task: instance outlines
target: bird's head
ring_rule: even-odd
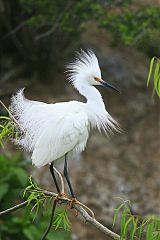
[[[113,86],[102,79],[101,72],[99,65],[98,60],[95,54],[90,50],[86,51],[82,50],[79,53],[78,51],[74,62],[68,64],[67,66],[68,78],[71,83],[78,89],[82,86],[93,86],[100,85],[105,87],[110,88],[118,92],[119,92],[119,90]]]

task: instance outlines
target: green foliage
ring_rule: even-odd
[[[150,66],[147,80],[147,86],[148,86],[151,79],[153,79],[153,96],[155,93],[155,91],[160,98],[160,59],[156,57],[153,57],[150,62]]]
[[[16,154],[16,155],[11,157],[3,155],[0,155],[0,198],[1,202],[0,205],[1,209],[6,208],[10,206],[14,203],[14,199],[18,196],[20,197],[21,196],[21,192],[24,187],[27,183],[27,179],[28,179],[27,173],[25,169],[26,168],[26,164],[21,162],[22,157],[20,154]],[[5,200],[8,199],[8,201]]]
[[[123,8],[123,11],[115,11],[107,12],[102,16],[101,17],[99,21],[99,25],[107,30],[111,31],[114,37],[116,43],[117,41],[127,45],[136,47],[150,55],[152,54],[153,55],[156,48],[156,55],[158,50],[159,53],[160,51],[159,43],[158,45],[159,40],[156,45],[156,38],[159,39],[160,18],[159,19],[160,13],[160,8],[158,7],[147,6],[147,7],[140,8],[137,10],[131,10],[127,8]]]
[[[35,211],[35,213],[34,220],[38,214],[39,211],[43,211],[49,207],[47,206],[51,207],[51,203],[53,202],[53,198],[51,196],[47,196],[41,188],[39,188],[38,184],[34,181],[33,180],[31,176],[30,175],[29,181],[29,185],[25,188],[23,197],[24,196],[28,193],[28,198],[27,196],[28,204],[29,205],[33,205],[32,208],[32,212]],[[55,226],[55,230],[59,229],[63,229],[66,231],[70,231],[71,227],[71,223],[70,223],[66,209],[61,207],[62,208],[57,208],[56,211],[55,216],[53,220],[53,225]]]
[[[65,31],[72,38],[78,34],[82,28],[88,21],[92,21],[113,34],[115,41],[115,43],[120,42],[126,45],[132,46],[136,47],[150,55],[155,53],[160,52],[159,42],[160,14],[160,8],[155,6],[140,7],[136,10],[133,10],[127,7],[132,1],[128,0],[124,1],[107,1],[107,3],[97,0],[96,1],[88,0],[76,1],[70,0],[66,1],[60,0],[57,5],[57,1],[43,0],[39,0],[35,1],[31,0],[20,0],[20,5],[25,16],[27,16],[26,21],[25,19],[27,25],[32,28],[39,29],[43,27],[52,27],[57,31],[62,31],[64,36]]]
[[[13,122],[10,117],[4,116],[0,116],[0,144],[3,148],[4,147],[3,142],[6,138],[10,137],[11,138],[16,138],[18,137],[18,133],[16,132],[15,131],[16,123]]]
[[[28,74],[38,73],[38,78],[44,80],[48,75],[50,78],[50,70],[57,67],[64,59],[70,48],[77,48],[79,45],[78,37],[80,32],[84,29],[90,26],[86,23],[90,23],[94,26],[98,26],[105,29],[111,33],[113,37],[113,44],[123,44],[135,47],[151,56],[156,55],[160,52],[159,40],[160,32],[159,34],[160,22],[159,18],[160,12],[160,8],[152,6],[142,7],[141,6],[134,8],[134,1],[128,0],[110,0],[106,1],[96,0],[83,0],[79,1],[69,0],[59,0],[58,2],[55,0],[20,0],[13,3],[10,0],[8,4],[8,11],[6,10],[1,22],[2,28],[1,34],[2,42],[1,46],[3,50],[3,54],[0,60],[3,64],[4,56],[12,56],[16,63],[24,61],[23,62],[28,70],[24,72]],[[8,21],[7,26],[6,21]]]
[[[138,216],[131,213],[131,207],[128,202],[125,202],[115,209],[115,212],[113,222],[113,226],[114,226],[119,216],[120,216],[120,227],[121,225],[120,238],[122,240],[128,240],[126,239],[132,240],[137,239],[135,240],[140,240],[144,239],[149,240],[159,240],[160,238],[160,217],[156,216],[150,216],[142,218]]]
[[[58,208],[56,212],[55,219],[53,222],[53,226],[54,224],[56,231],[58,228],[62,228],[66,231],[70,231],[71,229],[71,224],[69,220],[67,210],[63,208]]]
[[[0,154],[0,209],[3,210],[15,205],[19,202],[21,202],[24,189],[25,187],[25,195],[26,197],[28,192],[28,198],[29,202],[28,206],[13,213],[5,216],[1,217],[0,222],[0,239],[5,240],[9,239],[26,240],[39,240],[42,236],[45,231],[49,221],[51,213],[51,198],[48,198],[44,203],[43,199],[43,195],[41,190],[35,182],[30,177],[29,186],[27,186],[28,182],[27,163],[21,158],[23,157],[19,154],[14,155],[16,156],[8,157]],[[52,228],[52,231],[48,235],[46,240],[70,240],[70,232],[62,230],[69,230],[65,224],[68,224],[66,210],[57,208],[57,217],[61,216],[62,219],[58,229]],[[32,190],[36,190],[35,194],[30,192],[32,187]],[[57,219],[55,217],[54,221]],[[64,214],[61,213],[64,212]]]
[[[24,14],[28,16],[26,22],[28,26],[34,28],[38,28],[42,26],[54,26],[55,22],[56,23],[59,30],[69,32],[73,34],[77,33],[79,31],[82,22],[89,19],[89,17],[93,16],[94,10],[99,6],[98,1],[87,0],[79,1],[76,2],[72,0],[67,1],[61,0],[57,1],[45,0],[39,0],[35,1],[31,0],[20,0],[20,5],[24,13]],[[97,14],[95,11],[95,15]]]
[[[22,211],[10,216],[9,218],[6,216],[2,217],[0,221],[1,228],[0,229],[0,239],[4,240],[9,238],[22,240],[20,239],[28,240],[39,240],[45,230],[49,220],[51,212],[51,202],[52,198],[50,196],[46,196],[43,192],[39,187],[36,182],[32,180],[32,177],[29,178],[29,184],[30,185],[26,186],[28,177],[26,170],[26,165],[25,161],[21,161],[22,157],[19,153],[17,155],[10,157],[4,155],[0,155],[0,177],[0,209],[6,209],[15,204],[15,202],[22,198],[22,189],[25,188],[23,196],[25,197],[28,192],[28,206]],[[58,230],[53,234],[49,233],[46,239],[49,240],[64,240],[62,239],[70,240],[70,233],[65,232],[70,230],[71,225],[68,218],[66,209],[61,208],[57,208],[53,224],[55,226],[55,230]],[[12,121],[10,117],[0,116],[1,123],[0,126],[0,143],[2,147],[5,139],[9,137],[13,138],[18,137],[18,133],[15,132],[16,124]],[[66,231],[61,231],[64,229]]]

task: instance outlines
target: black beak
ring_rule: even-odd
[[[103,80],[100,81],[100,82],[102,86],[107,87],[105,88],[110,88],[120,93],[121,93],[119,90],[110,84]]]

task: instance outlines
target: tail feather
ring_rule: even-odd
[[[20,137],[19,139],[14,141],[14,142],[22,147],[28,151],[33,151],[36,142],[39,135],[39,133],[43,127],[44,119],[45,121],[45,116],[44,111],[46,110],[46,106],[48,106],[48,104],[43,103],[29,100],[24,97],[24,89],[20,89],[17,93],[17,94],[13,96],[11,100],[10,111],[15,118],[19,124],[24,130],[24,132]]]

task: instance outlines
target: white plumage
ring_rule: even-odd
[[[12,99],[10,108],[12,113],[18,122],[23,127],[24,132],[20,138],[15,142],[28,151],[32,152],[32,163],[38,167],[41,167],[63,157],[66,153],[75,154],[83,151],[86,145],[89,134],[90,127],[97,127],[100,132],[102,130],[106,132],[118,129],[118,124],[109,114],[106,110],[101,95],[94,85],[105,85],[116,90],[114,87],[108,84],[101,79],[101,73],[96,55],[91,51],[86,52],[82,51],[77,54],[76,61],[67,65],[68,79],[79,92],[82,95],[87,99],[86,103],[76,101],[64,102],[52,104],[42,103],[44,102],[31,101],[25,98],[23,94],[23,89],[18,92]]]

